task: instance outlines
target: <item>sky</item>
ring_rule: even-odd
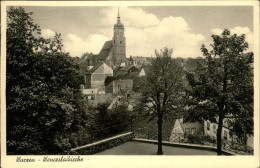
[[[155,49],[159,50],[164,47],[173,48],[173,57],[194,58],[202,55],[200,51],[201,45],[204,44],[210,49],[209,45],[212,41],[211,34],[221,34],[224,28],[228,28],[232,33],[241,34],[245,34],[249,45],[248,51],[253,51],[253,7],[249,6],[158,6],[120,6],[119,9],[121,20],[125,27],[126,47],[126,53],[127,57],[131,56],[142,56],[149,57],[154,56]],[[118,7],[108,7],[104,6],[98,7],[94,6],[82,7],[52,7],[28,6],[23,8],[28,12],[33,12],[32,16],[34,20],[41,28],[43,37],[50,38],[54,36],[55,32],[61,33],[65,51],[70,53],[71,57],[80,56],[86,52],[91,52],[98,55],[105,41],[111,40],[113,35],[113,27],[117,19]]]

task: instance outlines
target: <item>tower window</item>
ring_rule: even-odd
[[[120,41],[120,44],[122,44],[122,41]]]
[[[115,41],[114,39],[114,43],[115,45]]]

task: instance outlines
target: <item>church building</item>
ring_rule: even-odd
[[[125,63],[127,62],[126,53],[126,39],[124,35],[124,26],[121,22],[119,13],[119,9],[118,11],[117,22],[114,26],[114,31],[112,40],[108,41],[106,41],[98,55],[98,59],[99,61],[103,61],[105,62],[112,67],[117,66],[123,63]]]

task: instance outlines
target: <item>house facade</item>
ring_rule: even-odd
[[[124,93],[128,93],[132,92],[133,88],[133,79],[117,79],[119,80],[114,80],[113,83],[113,93],[115,94]]]
[[[120,94],[124,94],[131,93],[133,90],[133,79],[131,77],[127,76],[119,76],[115,77],[108,77],[105,82],[105,89],[106,93]]]
[[[172,131],[171,134],[170,139],[171,141],[175,141],[177,140],[173,138],[176,137],[175,134],[184,134],[201,135],[208,136],[213,138],[216,139],[216,136],[218,125],[217,123],[211,122],[207,120],[205,120],[202,122],[188,123],[184,123],[182,118],[176,120]],[[236,137],[233,135],[232,134],[228,127],[227,123],[224,121],[221,135],[222,139],[225,139],[229,141],[236,141]],[[181,137],[184,138],[184,136]]]
[[[98,92],[98,94],[105,94],[105,81],[108,76],[113,76],[113,69],[106,64],[107,63],[101,62],[100,62],[91,69],[88,72],[85,76],[85,81],[86,85],[90,86],[90,88],[97,88]]]

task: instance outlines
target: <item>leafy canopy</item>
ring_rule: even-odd
[[[245,35],[238,36],[237,34],[231,35],[229,30],[225,29],[221,35],[212,35],[213,40],[213,44],[211,44],[212,49],[210,52],[203,44],[201,50],[205,58],[204,63],[199,64],[194,72],[187,72],[186,76],[189,82],[190,86],[187,92],[187,103],[188,109],[185,117],[186,121],[198,121],[207,120],[214,121],[221,116],[223,118],[227,121],[231,129],[239,136],[246,134],[253,134],[253,95],[254,91],[253,86],[253,53],[244,53],[248,47],[248,44],[245,39]]]
[[[171,58],[172,53],[172,49],[164,48],[159,52],[155,51],[156,59],[152,60],[151,65],[147,71],[147,73],[143,80],[141,85],[146,87],[141,87],[142,98],[139,106],[143,109],[139,111],[141,111],[146,115],[151,117],[152,120],[155,117],[160,113],[171,116],[175,114],[169,112],[175,111],[179,104],[181,100],[181,96],[183,93],[183,84],[182,80],[183,74],[183,70],[180,63],[175,59]]]
[[[76,92],[81,82],[78,77],[78,67],[74,63],[68,53],[63,52],[62,47],[62,42],[60,38],[61,34],[56,34],[54,38],[44,39],[41,35],[41,30],[39,26],[33,23],[33,19],[31,17],[32,13],[26,13],[22,7],[17,8],[11,7],[7,13],[7,69],[6,78],[7,86],[6,90],[7,106],[7,152],[11,154],[51,154],[64,153],[68,151],[70,147],[71,133],[84,127],[86,123],[86,105],[80,93]]]

